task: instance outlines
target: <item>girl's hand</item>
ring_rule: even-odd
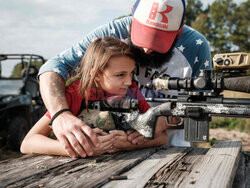
[[[148,141],[148,139],[147,139],[143,136],[137,131],[133,130],[129,130],[126,132],[128,137],[128,141],[132,144],[142,144]]]
[[[127,149],[127,146],[128,148],[131,144],[128,140],[127,133],[121,130],[113,130],[111,134],[115,135],[115,139],[113,144],[114,148],[122,150],[123,149]]]
[[[118,148],[116,148],[113,146],[114,147],[106,152],[109,153],[114,153],[122,150]]]
[[[102,131],[101,129],[96,128],[92,130],[96,133],[100,143],[100,146],[99,147],[95,147],[92,145],[94,153],[93,155],[100,155],[104,153],[109,153],[113,148],[114,136],[113,134],[109,134]]]

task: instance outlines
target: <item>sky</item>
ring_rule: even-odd
[[[0,53],[31,53],[41,55],[47,59],[54,56],[63,51],[82,39],[86,34],[97,27],[123,15],[127,15],[131,13],[131,8],[135,0],[0,0]],[[211,3],[215,0],[202,0],[204,6]],[[237,0],[237,2],[241,2],[245,0]]]

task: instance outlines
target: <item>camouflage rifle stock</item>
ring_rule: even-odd
[[[136,130],[145,137],[151,139],[155,136],[154,135],[156,117],[150,117],[150,120],[148,119],[145,121],[149,123],[144,123],[145,119],[141,119],[141,118],[138,108],[137,110],[138,104],[138,99],[130,99],[126,97],[114,96],[113,97],[98,101],[89,101],[88,110],[86,109],[82,110],[78,117],[84,121],[88,125],[93,128],[97,127],[105,131],[115,130]],[[149,117],[148,115],[143,117]]]

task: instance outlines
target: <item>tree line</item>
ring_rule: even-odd
[[[237,3],[232,0],[216,0],[210,5],[205,8],[200,0],[186,0],[187,4],[186,11],[186,24],[190,26],[195,29],[201,33],[206,37],[210,44],[212,54],[218,53],[229,52],[234,52],[238,51],[249,52],[250,50],[250,41],[249,37],[250,33],[250,0],[247,0],[241,3]]]
[[[250,50],[250,0],[238,3],[232,0],[216,0],[210,5],[205,8],[200,0],[186,0],[187,6],[186,8],[185,19],[186,24],[197,30],[205,36],[209,42],[211,47],[212,56],[217,53],[232,52],[242,51],[243,52],[249,52]],[[15,67],[13,73],[11,77],[20,77],[21,71],[21,65],[18,65],[18,67]],[[38,65],[38,69],[42,65]]]

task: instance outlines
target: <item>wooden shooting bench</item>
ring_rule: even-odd
[[[162,147],[150,148],[133,151],[120,152],[113,154],[105,154],[100,156],[78,159],[74,159],[67,157],[39,155],[26,155],[20,158],[7,160],[0,162],[0,187],[72,187],[108,187],[112,188],[155,187],[195,187],[200,188],[249,187],[249,169],[245,167],[250,164],[250,157],[241,151],[241,141],[217,141],[215,145],[211,148],[173,147]]]

